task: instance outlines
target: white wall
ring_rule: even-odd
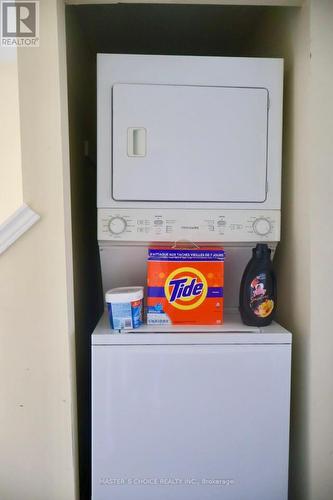
[[[24,199],[41,215],[41,220],[0,257],[0,392],[1,396],[0,415],[0,499],[5,500],[71,500],[76,497],[76,455],[74,350],[73,299],[71,261],[68,162],[68,134],[66,110],[66,90],[63,86],[64,67],[63,25],[58,23],[58,8],[62,11],[62,2],[43,0],[40,4],[40,48],[20,50],[18,56],[23,188]]]
[[[0,170],[0,224],[16,210],[22,203],[22,184],[21,161],[20,127],[19,112],[18,76],[17,57],[17,50],[14,48],[0,47],[0,108],[1,112],[0,129],[0,149],[1,153]]]

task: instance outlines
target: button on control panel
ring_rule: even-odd
[[[160,211],[152,209],[139,210],[131,209],[98,209],[98,239],[108,241],[138,241],[149,242],[187,240],[195,242],[241,242],[280,241],[280,210],[210,210],[186,209],[172,210],[164,209]]]

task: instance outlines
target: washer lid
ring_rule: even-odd
[[[262,328],[254,327],[249,327],[243,324],[238,313],[225,312],[224,325],[215,326],[195,325],[184,325],[156,326],[144,325],[138,329],[122,331],[115,330],[111,330],[107,313],[105,312],[101,318],[92,335],[92,345],[124,345],[128,344],[133,345],[199,345],[232,344],[291,344],[291,333],[278,324],[273,322],[270,326]]]
[[[112,123],[113,131],[112,152],[112,198],[117,201],[237,202],[264,202],[266,198],[268,110],[268,90],[264,88],[145,84],[128,84],[118,83],[112,87]]]

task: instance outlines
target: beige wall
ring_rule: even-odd
[[[306,3],[300,11],[279,14],[271,13],[266,17],[263,28],[254,44],[257,54],[286,57],[285,92],[282,220],[282,240],[276,256],[276,264],[279,280],[279,320],[293,331],[293,370],[290,474],[292,499],[309,500],[331,500],[333,489],[333,380],[332,372],[333,338],[331,324],[331,299],[333,291],[333,274],[330,260],[333,253],[333,238],[331,209],[333,196],[333,170],[332,166],[333,150],[333,100],[331,96],[333,84],[333,2],[329,0],[313,0]]]
[[[69,179],[64,20],[62,0],[42,0],[41,5],[41,45],[39,49],[21,49],[18,57],[21,140],[18,131],[16,72],[15,57],[4,71],[13,83],[10,95],[13,133],[8,135],[8,165],[14,164],[13,170],[0,170],[0,190],[4,180],[13,187],[6,191],[0,214],[0,222],[16,208],[22,198],[42,215],[40,221],[0,257],[0,392],[2,397],[0,442],[0,499],[8,500],[23,498],[27,500],[72,500],[77,494],[77,464],[75,375],[71,227],[69,200]],[[329,0],[313,0],[298,10],[269,12],[251,43],[253,55],[282,56],[286,57],[283,198],[283,224],[282,241],[275,259],[279,277],[279,320],[294,332],[291,446],[291,498],[305,500],[331,500],[333,488],[333,382],[332,371],[333,337],[330,325],[331,296],[333,279],[330,261],[333,249],[330,208],[333,195],[332,160],[333,101],[330,96],[333,85],[333,3]],[[75,151],[79,173],[81,159],[79,142]],[[22,151],[22,180],[19,168],[21,164],[20,147]]]
[[[333,496],[333,330],[332,326],[333,268],[332,264],[333,246],[333,101],[332,93],[333,85],[333,2],[329,0],[312,0],[311,5],[311,83],[310,133],[311,153],[310,161],[311,167],[309,198],[311,218],[311,334],[309,356],[309,399],[308,403],[309,419],[309,460],[310,496],[311,500],[331,500]]]
[[[0,170],[0,224],[6,220],[22,203],[22,184],[21,161],[20,127],[19,114],[18,76],[17,57],[17,52],[15,48],[10,48],[0,47],[0,108],[1,112],[0,127],[0,149],[1,153]]]
[[[90,437],[91,421],[91,400],[90,396],[91,364],[90,336],[103,310],[102,287],[100,277],[99,255],[97,241],[96,176],[96,55],[92,48],[93,42],[87,38],[86,33],[80,24],[77,14],[70,10],[66,14],[68,80],[69,126],[71,174],[71,206],[73,234],[73,259],[77,373],[78,433],[80,446],[79,451],[80,490],[81,498],[89,498],[91,462],[91,441]],[[88,144],[88,152],[85,153],[85,144]]]
[[[278,320],[293,332],[292,392],[291,413],[290,493],[292,500],[306,500],[308,492],[308,425],[307,421],[308,379],[309,366],[308,359],[308,350],[310,335],[310,225],[309,192],[308,110],[310,67],[310,11],[307,5],[300,9],[269,11],[263,19],[262,25],[253,41],[253,55],[272,57],[283,57],[285,62],[284,101],[282,202],[282,228],[281,241],[278,247],[275,262],[278,279],[278,297],[279,303]]]
[[[0,421],[0,499],[5,500],[72,500],[76,497],[75,388],[73,345],[74,328],[73,320],[69,198],[68,159],[68,133],[66,115],[66,90],[61,85],[64,81],[64,52],[59,44],[63,27],[58,21],[58,8],[62,11],[62,2],[43,0],[40,4],[40,48],[19,50],[18,57],[22,160],[23,197],[41,216],[41,220],[0,257]]]
[[[194,4],[209,4],[232,5],[256,5],[263,6],[261,5],[274,6],[299,6],[306,2],[303,0],[119,0],[66,0],[66,3],[78,5],[83,4],[101,4],[124,3],[163,3]]]

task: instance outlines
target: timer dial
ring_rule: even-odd
[[[112,234],[120,234],[124,232],[126,228],[127,224],[125,219],[121,217],[116,216],[116,217],[111,218],[109,222],[109,229]]]
[[[257,218],[253,223],[253,228],[254,232],[258,235],[263,236],[267,235],[271,230],[271,224],[269,220],[265,218]]]

